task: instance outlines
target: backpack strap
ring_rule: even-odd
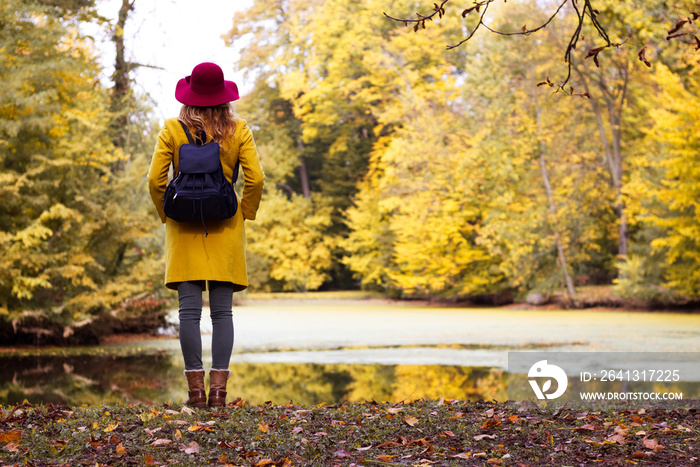
[[[182,127],[190,144],[196,144],[193,139],[191,134],[186,125],[180,120],[178,120]],[[239,175],[239,169],[240,163],[238,160],[233,171],[232,179],[231,183],[235,185]],[[206,141],[206,135],[205,138]]]
[[[190,144],[195,144],[195,143],[190,132],[185,124],[180,120],[178,120],[182,127]]]

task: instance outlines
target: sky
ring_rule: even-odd
[[[127,60],[157,68],[139,68],[131,74],[136,90],[148,94],[154,99],[156,116],[162,120],[178,115],[181,104],[174,99],[176,81],[189,75],[196,64],[207,61],[215,62],[222,67],[225,79],[236,82],[242,95],[252,87],[252,83],[244,83],[242,74],[233,71],[238,55],[235,47],[227,47],[220,37],[232,28],[234,12],[250,7],[254,0],[134,0],[134,8],[127,22],[125,30]],[[94,35],[105,70],[105,81],[114,70],[114,45],[108,38],[94,30],[90,32]],[[98,13],[115,21],[122,2],[118,0],[98,0]]]

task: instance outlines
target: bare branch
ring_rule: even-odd
[[[491,32],[496,34],[505,36],[524,35],[528,35],[534,32],[536,32],[544,28],[550,24],[554,18],[558,15],[560,11],[569,0],[564,0],[557,9],[551,17],[545,22],[541,25],[537,27],[532,29],[526,28],[525,30],[513,32],[505,32],[496,30],[485,24],[483,26]]]
[[[432,14],[428,15],[423,15],[419,13],[416,13],[417,19],[407,18],[404,19],[392,17],[385,12],[383,14],[388,18],[394,21],[403,22],[406,26],[410,23],[415,23],[416,28],[415,26],[414,30],[417,30],[417,26],[421,23],[424,29],[425,27],[425,20],[431,20],[436,15],[438,15],[440,19],[445,12],[444,5],[450,0],[443,0],[440,5],[434,4],[434,10]]]
[[[476,7],[473,7],[478,13],[480,5],[484,7],[484,8],[479,17],[479,21],[472,31],[468,36],[458,43],[447,47],[448,50],[458,47],[472,38],[481,25],[483,25],[488,28],[483,21],[489,5],[493,0],[485,0],[485,1],[477,3]],[[463,17],[467,15],[464,13],[468,10],[463,11]]]
[[[567,94],[588,97],[588,92],[581,94],[575,94],[572,88],[567,89],[566,86],[572,76],[573,53],[582,37],[581,33],[587,22],[591,25],[603,43],[588,50],[583,59],[592,58],[596,67],[600,67],[599,54],[609,48],[620,48],[627,40],[617,43],[611,41],[606,29],[598,19],[599,11],[592,6],[593,0],[562,0],[552,15],[540,25],[534,28],[523,27],[521,31],[501,31],[491,27],[485,21],[489,5],[496,0],[475,0],[472,6],[465,9],[461,12],[463,18],[474,12],[479,14],[478,21],[468,34],[460,41],[452,45],[447,45],[448,50],[459,47],[471,39],[482,26],[490,32],[499,35],[505,36],[528,35],[546,28],[559,15],[566,4],[570,3],[576,15],[576,25],[570,37],[564,53],[564,58],[567,65],[567,75],[560,83],[555,83],[548,79],[537,84],[557,87],[556,93],[561,91]],[[668,31],[667,40],[676,39],[687,44],[694,46],[696,51],[700,49],[700,38],[693,32],[687,32],[684,27],[693,23],[700,18],[700,12],[690,12],[690,16],[680,19]],[[432,21],[437,14],[440,19],[445,13],[445,6],[449,0],[442,0],[441,4],[433,3],[433,12],[427,16],[416,12],[416,18],[397,18],[384,13],[386,17],[394,21],[403,23],[407,26],[413,23],[416,33],[421,26],[425,30],[426,21]],[[638,53],[639,60],[648,67],[652,66],[645,54],[645,46]]]

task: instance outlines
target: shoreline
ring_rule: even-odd
[[[522,302],[518,302],[505,305],[477,305],[470,303],[452,303],[423,300],[400,300],[385,298],[369,297],[359,298],[334,296],[334,293],[315,293],[311,294],[294,294],[288,298],[279,298],[279,293],[272,297],[247,297],[234,301],[234,312],[236,308],[255,307],[272,307],[335,306],[343,308],[351,307],[384,306],[400,309],[426,309],[463,311],[467,313],[472,310],[506,311],[525,314],[530,313],[586,312],[606,314],[627,313],[646,315],[681,315],[692,316],[700,313],[698,308],[666,308],[653,309],[629,306],[629,307],[593,306],[582,308],[566,307],[556,303],[550,303],[543,305],[532,305]],[[154,330],[143,332],[118,332],[101,336],[98,342],[91,342],[83,344],[69,343],[63,344],[24,344],[0,346],[0,356],[20,352],[26,352],[40,349],[42,353],[72,347],[84,348],[126,344],[133,342],[166,340],[177,338],[177,334],[158,334]]]

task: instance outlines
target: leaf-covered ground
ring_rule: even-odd
[[[300,465],[337,466],[404,465],[478,465],[527,466],[644,465],[683,466],[698,465],[700,456],[700,410],[694,408],[670,409],[580,411],[569,409],[547,410],[525,403],[473,402],[445,400],[390,404],[369,402],[334,406],[250,405],[239,400],[217,410],[193,410],[178,404],[156,406],[130,405],[74,407],[24,404],[14,407],[0,407],[0,465],[62,466],[67,465],[210,465],[279,466]]]

